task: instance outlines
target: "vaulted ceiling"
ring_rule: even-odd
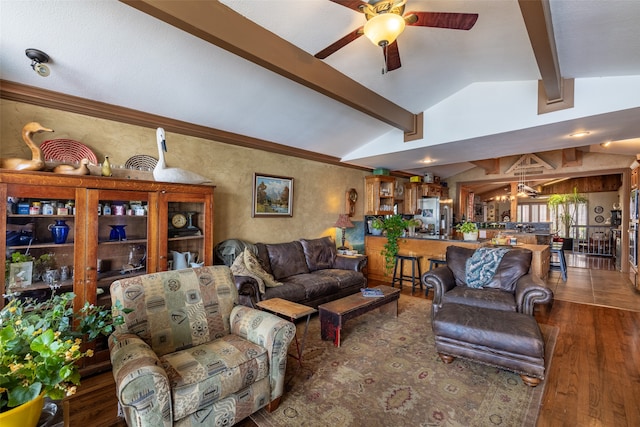
[[[639,0],[549,0],[547,14],[537,21],[535,10],[544,2],[536,0],[407,0],[406,10],[477,13],[479,19],[470,31],[408,26],[398,39],[402,68],[383,74],[383,52],[362,36],[322,61],[312,55],[364,24],[364,15],[330,0],[116,1],[4,0],[0,1],[0,79],[121,106],[319,154],[369,168],[382,167],[419,175],[428,169],[445,178],[473,166],[471,161],[566,148],[633,155],[640,152],[640,4]],[[538,115],[539,80],[556,77],[573,80],[573,106]],[[28,48],[38,48],[51,55],[51,76],[43,78],[32,71],[24,52]],[[579,140],[568,135],[584,129],[591,133]],[[405,142],[405,134],[417,129],[418,135]],[[556,59],[555,70],[549,71],[548,62]],[[150,131],[149,144],[154,145],[154,134]],[[605,149],[599,144],[614,141]]]

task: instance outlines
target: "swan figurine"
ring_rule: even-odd
[[[89,175],[90,171],[88,167],[89,159],[84,158],[80,160],[80,165],[77,167],[73,165],[63,164],[56,166],[53,170],[54,173],[70,175]]]
[[[166,166],[164,154],[167,151],[166,146],[165,132],[163,128],[157,128],[156,134],[159,158],[156,166],[153,171],[153,176],[156,181],[160,181],[178,183],[195,184],[212,183],[209,179],[190,171],[178,168],[170,167]]]
[[[0,158],[0,168],[19,170],[38,171],[44,169],[45,163],[41,149],[34,142],[31,138],[33,134],[44,132],[54,132],[52,129],[46,128],[35,122],[29,122],[23,128],[22,133],[22,137],[25,143],[30,149],[32,153],[32,160],[17,158]]]

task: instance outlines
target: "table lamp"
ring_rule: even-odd
[[[341,229],[342,233],[342,246],[336,249],[341,250],[349,250],[345,245],[346,235],[346,228],[353,228],[354,226],[347,214],[340,214],[338,219],[334,225],[334,227]]]

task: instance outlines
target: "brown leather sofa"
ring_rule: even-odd
[[[516,312],[533,315],[534,305],[549,303],[553,298],[553,292],[541,283],[529,272],[533,252],[527,249],[513,249],[505,254],[492,280],[482,288],[477,289],[466,286],[465,280],[466,262],[473,254],[475,249],[456,246],[448,246],[446,254],[446,266],[437,268],[423,274],[422,279],[423,284],[434,291],[432,311],[432,317],[447,303],[453,303]]]
[[[367,285],[367,280],[362,271],[366,264],[366,257],[350,257],[337,254],[335,243],[328,237],[313,239],[302,239],[290,242],[273,244],[256,243],[257,256],[263,269],[284,285],[273,287],[266,287],[264,293],[260,292],[257,282],[249,277],[235,277],[241,304],[253,307],[259,301],[277,297],[316,308],[318,305],[356,293]]]
[[[553,292],[541,284],[537,283],[529,272],[532,254],[528,249],[514,249],[507,252],[500,262],[492,279],[481,288],[471,288],[466,285],[466,262],[474,254],[474,249],[449,246],[446,255],[447,266],[437,268],[422,275],[422,283],[435,291],[432,309],[432,326],[435,338],[436,350],[444,363],[451,363],[456,356],[493,366],[500,367],[520,374],[525,384],[535,386],[544,378],[545,368],[543,336],[533,314],[534,304],[552,302]]]

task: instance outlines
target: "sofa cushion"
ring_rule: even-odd
[[[532,256],[532,252],[527,249],[512,249],[504,255],[493,277],[490,281],[483,285],[483,288],[490,288],[499,289],[510,292],[514,290],[517,282],[519,278],[528,273],[530,267]],[[456,246],[448,246],[446,254],[447,265],[452,272],[457,286],[466,286],[466,262],[474,253],[476,249]]]
[[[297,241],[275,244],[265,244],[268,253],[269,261],[274,279],[279,281],[282,279],[295,275],[309,273],[301,243]]]
[[[301,286],[305,292],[305,299],[309,300],[339,292],[340,288],[339,281],[332,277],[315,273],[308,273],[304,274],[300,274],[288,277],[282,281],[287,285],[293,284]]]
[[[295,302],[305,301],[306,297],[306,291],[304,286],[296,283],[288,282],[284,279],[283,284],[284,286],[269,288],[267,288],[264,295],[264,299],[279,298]]]
[[[270,263],[267,246],[263,243],[256,243],[257,257],[259,261],[265,272],[269,274],[273,275],[273,272],[271,268]]]
[[[326,269],[333,268],[337,252],[335,245],[331,238],[327,236],[322,238],[308,240],[306,239],[299,239],[303,249],[306,261],[306,262],[310,272]]]
[[[364,287],[364,275],[359,272],[351,270],[333,269],[326,269],[317,271],[313,274],[317,275],[330,277],[338,282],[338,285],[340,289],[356,286]]]
[[[210,342],[185,350],[162,356],[160,361],[168,376],[171,386],[174,415],[174,420],[178,420],[212,404],[246,387],[267,376],[269,368],[268,363],[268,355],[266,349],[236,335],[231,334]]]
[[[454,303],[462,305],[467,305],[502,311],[517,311],[517,306],[512,293],[497,289],[478,289],[465,286],[456,286],[442,296],[442,303],[444,307],[447,304]]]

